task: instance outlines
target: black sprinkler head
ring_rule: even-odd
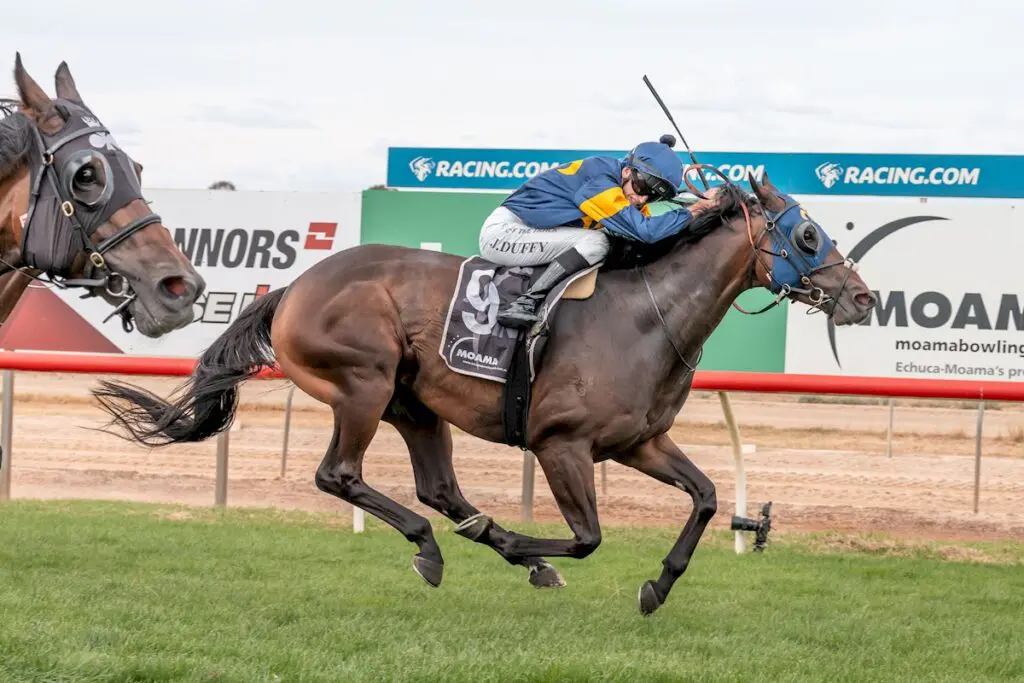
[[[736,515],[732,516],[731,530],[736,531],[744,531],[755,532],[755,537],[754,552],[762,552],[767,543],[769,533],[771,526],[770,511],[772,502],[770,501],[763,505],[761,510],[762,518],[758,520],[743,517]]]

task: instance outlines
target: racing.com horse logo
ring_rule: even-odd
[[[436,164],[431,157],[418,156],[409,162],[409,167],[411,171],[421,183],[434,171]]]
[[[832,188],[840,178],[844,168],[839,164],[834,162],[825,162],[816,167],[815,172],[818,178],[827,189]]]

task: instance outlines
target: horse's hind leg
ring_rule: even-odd
[[[648,581],[641,587],[639,596],[641,612],[650,614],[664,603],[674,583],[686,570],[693,553],[707,525],[717,511],[717,500],[715,487],[711,480],[685,456],[666,434],[639,445],[629,453],[616,459],[621,463],[634,468],[664,483],[680,488],[690,495],[693,501],[693,508],[689,518],[667,557],[663,561],[663,570],[657,582]]]
[[[344,285],[345,295],[329,296],[314,290],[314,280],[300,279],[282,302],[274,322],[272,338],[276,358],[285,374],[303,391],[331,407],[334,419],[334,430],[331,443],[315,474],[317,488],[364,510],[392,526],[420,548],[413,560],[413,567],[427,583],[436,587],[442,580],[443,560],[428,520],[401,505],[366,484],[362,472],[363,457],[394,394],[396,374],[402,359],[403,343],[394,302],[380,284],[360,282]]]
[[[511,557],[495,543],[494,538],[502,538],[508,533],[486,517],[465,499],[458,484],[452,461],[452,442],[450,426],[412,396],[403,396],[385,416],[384,420],[395,426],[408,446],[415,479],[418,499],[424,504],[443,514],[458,525],[456,531],[474,541],[492,548],[511,564],[525,566],[529,571],[529,582],[536,587],[563,587],[565,583],[558,571],[542,557]]]
[[[601,541],[601,536],[594,485],[594,464],[589,442],[552,437],[538,446],[535,452],[556,502],[565,520],[574,534],[574,538],[565,540],[537,538],[502,529],[485,517],[478,522],[489,536],[489,542],[510,561],[532,557],[569,557],[583,559],[596,550]]]
[[[380,414],[384,405],[375,408],[365,395],[352,402],[334,406],[334,435],[329,448],[316,473],[315,480],[318,488],[368,512],[391,525],[419,547],[420,552],[414,557],[413,568],[429,584],[436,587],[442,582],[443,560],[428,520],[392,500],[366,484],[362,477],[362,462],[364,454],[376,431]]]

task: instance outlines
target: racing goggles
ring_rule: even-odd
[[[634,190],[637,194],[648,197],[649,201],[661,201],[670,199],[675,196],[676,192],[674,187],[666,181],[645,171],[638,169],[635,165],[631,169],[630,179]]]

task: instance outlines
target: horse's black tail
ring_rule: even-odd
[[[150,446],[162,446],[176,443],[202,441],[226,429],[232,421],[238,402],[237,385],[274,363],[274,356],[270,338],[271,324],[276,310],[285,292],[284,288],[268,293],[250,304],[228,328],[201,356],[191,377],[176,389],[169,402],[142,387],[111,381],[102,381],[99,388],[92,392],[104,410],[136,441]]]

